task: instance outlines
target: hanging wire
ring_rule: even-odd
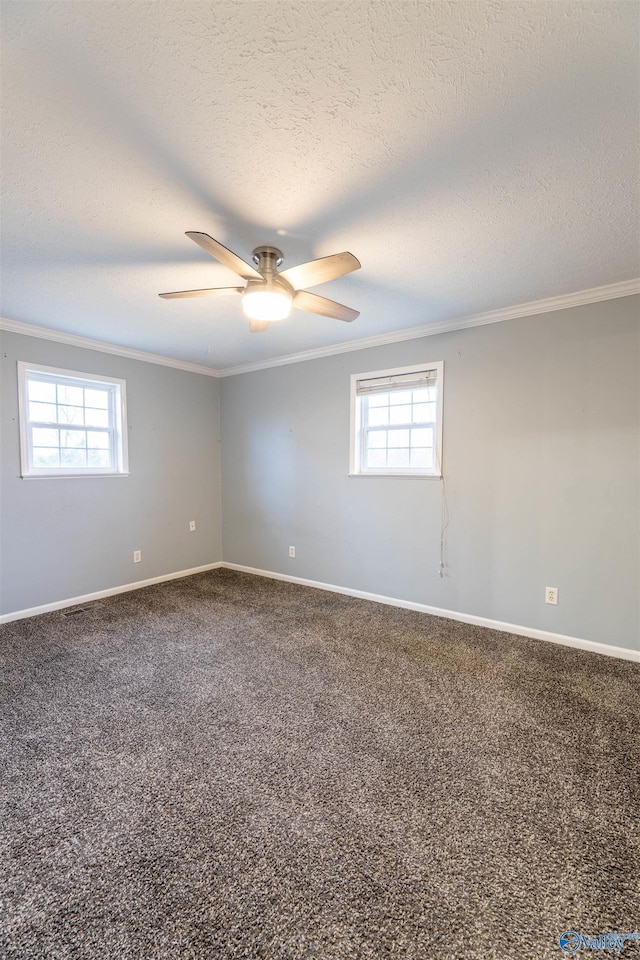
[[[446,560],[447,548],[447,531],[449,524],[449,511],[447,495],[446,482],[442,461],[442,450],[438,450],[437,465],[440,473],[441,485],[441,519],[440,542],[440,553],[438,569],[438,574],[441,579],[445,578],[447,564]]]
[[[441,480],[442,485],[441,492],[441,500],[442,504],[441,517],[440,550],[439,575],[441,579],[445,577],[447,540],[446,536],[449,523],[449,511],[444,473],[442,473]]]

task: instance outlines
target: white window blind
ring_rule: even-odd
[[[354,376],[352,380],[352,439],[351,474],[363,476],[441,476],[441,404],[443,364],[438,363],[416,368],[404,368]]]
[[[413,374],[403,374],[357,380],[356,392],[358,396],[376,393],[387,393],[393,390],[418,389],[437,385],[437,370],[428,370],[421,373]]]

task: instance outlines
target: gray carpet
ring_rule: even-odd
[[[640,922],[639,667],[631,663],[292,585],[220,570],[100,601],[75,618],[57,612],[2,627],[2,795],[1,948],[9,959],[140,960],[299,960],[383,960],[538,960],[563,956],[557,938],[567,929],[586,935],[637,930]],[[627,942],[620,957],[639,956],[639,942]],[[578,955],[616,956],[582,949]]]

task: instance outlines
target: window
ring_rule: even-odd
[[[126,436],[125,395],[125,381],[20,362],[18,368],[22,477],[51,477],[125,475],[128,470]]]
[[[442,477],[442,396],[443,362],[354,375],[351,379],[351,409],[352,415],[350,476],[405,476]]]

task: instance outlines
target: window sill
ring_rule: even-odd
[[[113,473],[105,472],[91,473],[93,472],[79,473],[65,473],[61,472],[53,474],[22,474],[20,479],[27,480],[40,480],[63,479],[85,479],[108,478],[128,477],[130,472],[119,472]]]
[[[442,480],[442,474],[426,474],[402,472],[368,473],[350,473],[348,475],[349,478],[376,479],[399,478],[427,480]]]

